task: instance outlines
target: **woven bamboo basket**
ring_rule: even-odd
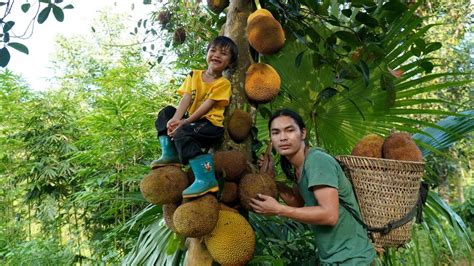
[[[418,198],[420,183],[424,170],[424,163],[374,158],[355,156],[337,156],[336,158],[345,165],[349,173],[357,198],[361,211],[362,217],[365,223],[372,227],[382,227],[392,221],[398,220],[405,216],[415,205]],[[404,225],[392,230],[388,234],[384,234],[374,232],[372,235],[372,240],[376,246],[389,247],[398,247],[410,240],[413,220]]]

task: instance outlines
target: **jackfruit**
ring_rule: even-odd
[[[247,19],[247,24],[251,24],[250,23],[255,17],[260,16],[266,16],[273,17],[272,13],[266,9],[257,9],[257,10],[250,14],[248,18]]]
[[[246,210],[252,210],[252,209],[249,203],[252,198],[256,198],[258,194],[262,194],[270,196],[277,199],[278,195],[277,185],[274,179],[270,175],[264,174],[247,174],[240,180],[239,187],[239,194],[240,202]]]
[[[166,10],[161,11],[158,15],[158,20],[161,25],[163,25],[167,24],[170,20],[171,19],[171,15],[170,11]]]
[[[247,161],[245,156],[242,152],[235,150],[229,151],[219,151],[214,154],[215,171],[218,176],[223,177],[228,181],[235,181],[239,179],[242,173],[246,170],[247,166]]]
[[[186,254],[185,263],[186,266],[212,266],[213,260],[212,256],[210,254],[201,239],[195,238],[189,238],[186,240],[187,246],[188,244],[188,249]]]
[[[383,158],[388,159],[405,161],[409,161],[422,162],[423,160],[422,152],[421,151],[411,137],[410,133],[402,132],[396,133],[391,134],[388,138],[386,138],[383,144]]]
[[[187,237],[201,237],[211,232],[215,226],[218,219],[219,205],[215,195],[207,194],[203,196],[182,204],[175,210],[173,217],[173,223],[177,233]]]
[[[239,213],[238,212],[237,210],[233,208],[228,206],[221,202],[219,205],[220,205],[220,210],[230,211],[235,213]]]
[[[148,202],[158,205],[174,203],[180,201],[182,198],[182,192],[189,184],[186,174],[179,168],[174,166],[165,166],[152,170],[149,174],[144,177],[140,183],[140,189],[143,196]]]
[[[247,26],[247,32],[248,40],[250,44],[255,50],[261,54],[266,55],[270,55],[275,53],[279,51],[284,46],[285,42],[285,33],[281,25],[275,18],[268,16],[261,15],[253,18]]]
[[[175,31],[173,36],[173,40],[176,45],[179,45],[185,42],[186,38],[186,29],[185,31],[184,27],[180,27]]]
[[[231,115],[228,124],[227,129],[230,137],[237,143],[239,143],[245,140],[249,134],[252,126],[252,118],[250,113],[244,111],[239,109],[235,109]]]
[[[217,14],[221,13],[228,5],[229,7],[229,0],[207,0],[207,4],[209,9],[213,12]]]
[[[207,248],[214,260],[223,265],[244,265],[252,259],[256,247],[255,233],[250,225],[242,215],[229,211],[221,210],[219,213],[219,218],[216,226],[212,232],[204,237]]]
[[[235,201],[238,197],[238,187],[237,183],[231,182],[224,182],[224,186],[220,200],[223,202],[228,203]]]
[[[176,232],[173,221],[173,215],[175,211],[179,205],[178,203],[172,203],[170,204],[163,204],[163,206],[162,207],[164,220],[166,225],[171,231]]]
[[[248,98],[253,101],[260,103],[264,103],[269,102],[275,98],[278,94],[280,90],[281,80],[279,75],[275,69],[271,66],[267,64],[263,63],[253,63],[248,69],[246,73],[245,86],[245,91]]]
[[[358,156],[371,157],[378,158],[382,158],[382,148],[384,141],[384,139],[380,136],[376,134],[371,134],[364,136],[356,145],[352,151],[351,155]]]

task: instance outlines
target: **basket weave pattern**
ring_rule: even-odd
[[[337,156],[337,159],[341,161],[348,169],[361,211],[362,217],[365,223],[372,227],[382,227],[392,221],[398,220],[404,216],[413,208],[417,201],[420,183],[424,170],[424,163],[364,157],[354,156]],[[389,233],[385,235],[378,233],[373,233],[373,240],[375,245],[387,247],[400,246],[407,242],[411,238],[412,220],[406,224],[398,228],[394,229]]]

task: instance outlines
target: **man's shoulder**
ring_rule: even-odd
[[[307,156],[313,158],[322,159],[324,160],[335,161],[335,160],[332,155],[331,155],[324,150],[320,148],[311,148],[310,151]]]

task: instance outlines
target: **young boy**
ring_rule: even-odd
[[[209,146],[222,138],[224,131],[223,124],[225,107],[229,104],[231,93],[231,83],[222,76],[223,71],[231,67],[236,63],[238,54],[237,46],[229,37],[219,36],[208,44],[206,60],[209,67],[205,70],[193,70],[186,78],[184,82],[178,90],[182,97],[177,109],[171,106],[167,106],[160,111],[155,123],[162,150],[162,154],[160,158],[152,162],[150,166],[153,169],[167,165],[190,164],[196,180],[183,193],[184,198],[196,197],[206,193],[218,191],[218,184],[215,178],[213,156],[202,152],[201,148]]]

